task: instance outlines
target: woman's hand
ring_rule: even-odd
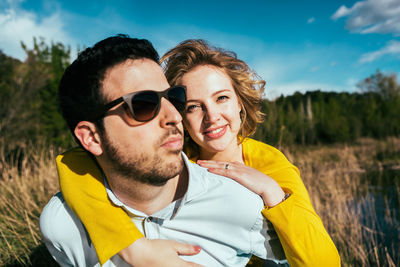
[[[228,162],[208,160],[198,160],[197,163],[201,166],[207,168],[210,172],[230,178],[234,180],[255,193],[261,196],[264,202],[264,205],[270,208],[278,204],[282,201],[285,196],[285,193],[275,180],[261,172],[255,169],[238,162]]]
[[[178,257],[180,255],[193,255],[197,254],[201,251],[201,247],[180,243],[176,241],[169,240],[140,238],[132,244],[118,253],[120,257],[132,266],[137,267],[159,266],[174,267],[176,266],[181,267],[200,267],[202,266],[195,263],[185,261]]]

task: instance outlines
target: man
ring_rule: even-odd
[[[104,172],[109,197],[114,204],[123,207],[139,229],[152,239],[169,239],[199,245],[202,249],[198,254],[181,258],[207,266],[244,266],[252,253],[263,258],[271,257],[270,238],[263,227],[263,219],[261,212],[263,205],[261,198],[233,181],[210,173],[189,161],[182,152],[183,142],[182,117],[178,111],[185,107],[185,87],[170,87],[158,63],[159,57],[149,41],[116,36],[104,40],[82,52],[66,71],[60,83],[60,105],[68,125],[81,146],[93,155]],[[61,194],[56,194],[42,212],[40,225],[44,241],[53,257],[63,266],[94,266],[98,264],[98,258],[83,225],[65,203]],[[121,266],[125,263],[117,256],[113,256],[104,266]]]

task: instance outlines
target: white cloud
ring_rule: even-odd
[[[346,28],[353,32],[357,32],[363,34],[371,33],[392,34],[396,36],[400,35],[400,0],[367,0],[365,1],[357,1],[350,9],[343,5],[331,16],[331,19],[336,20],[344,17],[348,17],[346,24]]]
[[[315,20],[315,19],[316,18],[312,17],[308,19],[307,22],[309,24],[313,23]]]
[[[372,62],[386,55],[396,55],[396,54],[400,55],[400,42],[392,40],[393,41],[388,42],[386,46],[381,49],[376,51],[363,54],[359,60],[359,63],[367,63]]]
[[[62,20],[60,12],[56,11],[49,15],[44,17],[41,17],[34,13],[23,10],[18,6],[19,2],[9,2],[9,7],[0,12],[0,49],[6,54],[21,60],[25,60],[25,53],[21,47],[20,42],[24,42],[28,47],[32,46],[33,37],[44,37],[47,42],[53,41],[70,43],[73,41],[64,30],[63,20]]]
[[[342,5],[335,13],[336,14],[333,14],[331,18],[334,20],[336,20],[342,17],[347,16],[351,13],[350,8],[349,10],[346,6]]]

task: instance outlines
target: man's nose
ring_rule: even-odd
[[[160,118],[160,122],[162,127],[174,126],[182,122],[182,116],[171,102],[163,97],[161,99],[160,115],[159,113]]]

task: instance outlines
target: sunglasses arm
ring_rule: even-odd
[[[96,121],[100,118],[104,116],[104,115],[108,110],[124,101],[123,97],[121,97],[119,98],[114,100],[99,108],[91,115],[89,121]]]

